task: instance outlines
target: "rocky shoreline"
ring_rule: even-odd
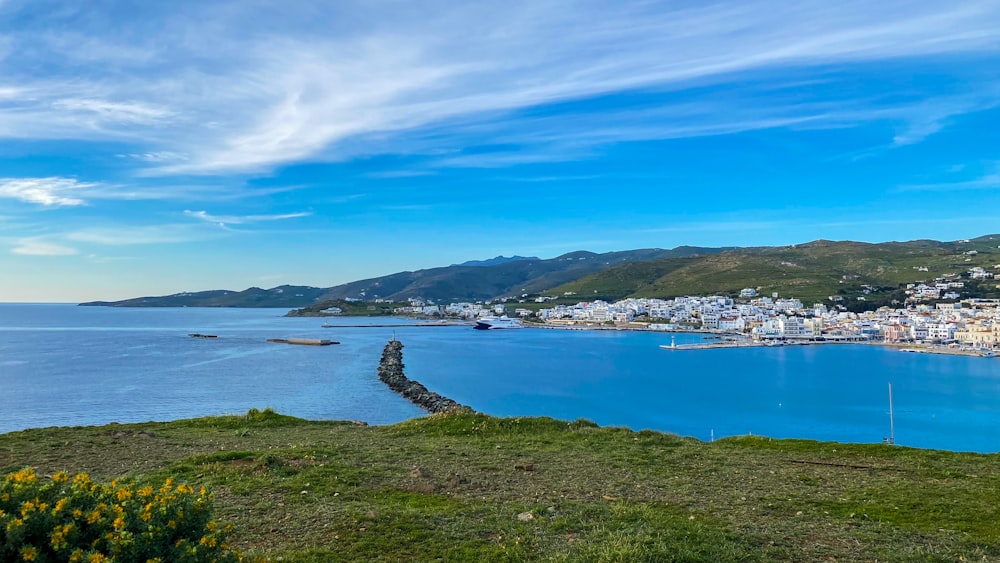
[[[402,350],[403,346],[400,341],[393,339],[388,342],[383,351],[378,369],[379,378],[392,390],[398,393],[412,403],[432,413],[448,413],[461,412],[472,413],[474,410],[451,399],[430,391],[423,385],[416,381],[408,379],[404,374],[404,365],[402,359]]]

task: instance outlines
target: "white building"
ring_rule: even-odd
[[[799,337],[811,335],[811,330],[807,329],[803,319],[799,317],[787,317],[783,315],[778,318],[781,334],[786,337]]]

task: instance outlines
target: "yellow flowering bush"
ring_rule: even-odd
[[[31,467],[5,476],[0,483],[0,561],[15,561],[93,563],[237,562],[244,560],[225,543],[232,527],[218,525],[212,518],[212,495],[203,488],[198,489],[169,479],[159,489],[114,481],[109,484],[93,482],[87,474],[70,475],[58,473],[48,478],[40,478]]]

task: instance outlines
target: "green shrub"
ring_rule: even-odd
[[[0,484],[0,561],[14,561],[99,563],[238,562],[244,559],[225,544],[232,527],[220,527],[212,518],[212,495],[203,488],[196,490],[185,484],[176,484],[169,478],[160,489],[113,481],[109,484],[95,483],[84,473],[73,476],[60,472],[48,478],[39,478],[32,467],[5,476]]]

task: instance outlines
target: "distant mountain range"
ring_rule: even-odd
[[[186,292],[165,296],[151,297],[142,297],[110,302],[106,301],[96,301],[79,304],[87,306],[142,307],[236,307],[240,308],[301,307],[314,303],[328,289],[305,286],[284,285],[268,289],[253,287],[242,291],[222,290],[212,290],[196,292]]]
[[[943,242],[926,240],[872,244],[846,241],[817,241],[793,246],[742,248],[708,248],[683,246],[672,249],[647,249],[602,253],[578,251],[550,259],[514,256],[467,262],[452,266],[402,272],[325,288],[286,285],[269,289],[253,288],[242,291],[214,290],[111,302],[97,301],[81,305],[140,307],[302,307],[326,301],[349,299],[400,301],[415,297],[443,302],[541,294],[561,296],[568,293],[570,299],[618,299],[631,296],[668,297],[680,295],[733,294],[746,287],[810,301],[841,295],[856,298],[874,293],[885,296],[899,289],[900,284],[928,280],[944,275],[964,276],[974,266],[1000,274],[993,266],[1000,265],[1000,235],[989,235],[965,241]],[[995,284],[980,284],[979,293],[995,290]]]

